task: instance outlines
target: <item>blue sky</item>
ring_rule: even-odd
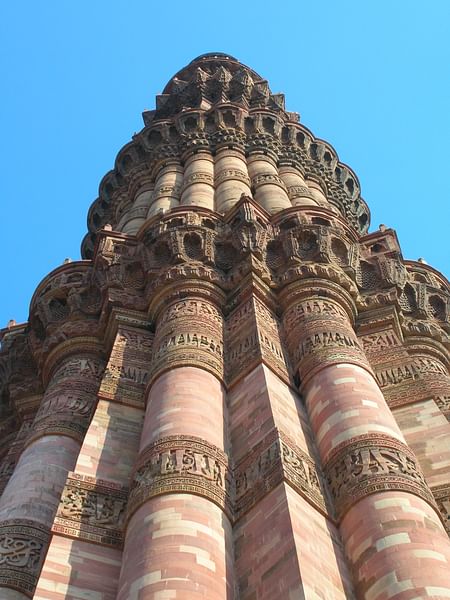
[[[0,192],[3,259],[1,263],[0,328],[12,317],[19,322],[27,319],[30,299],[39,281],[67,257],[78,259],[80,243],[86,231],[86,214],[104,174],[112,167],[117,152],[142,125],[141,112],[154,107],[154,99],[172,75],[199,54],[215,50],[230,53],[268,79],[273,92],[285,92],[287,110],[300,112],[302,122],[318,136],[333,144],[342,161],[350,165],[360,179],[363,195],[372,212],[372,230],[382,223],[397,230],[405,258],[421,258],[450,277],[450,254],[448,241],[450,185],[447,144],[450,137],[450,4],[449,0],[421,2],[414,0],[343,1],[227,2],[168,2],[99,0],[4,2],[0,12],[0,61],[2,92],[0,159],[3,185]]]

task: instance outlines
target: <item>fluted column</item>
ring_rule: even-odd
[[[279,167],[279,175],[286,187],[289,198],[293,206],[298,206],[311,205],[316,206],[318,203],[299,171],[293,166],[289,165],[285,165]]]
[[[243,193],[248,196],[251,196],[250,183],[244,153],[239,151],[226,148],[222,148],[217,153],[215,158],[214,167],[215,197],[215,211],[222,213],[226,213],[231,207],[237,203]]]
[[[80,450],[74,472],[69,472],[52,528],[53,535],[36,589],[36,598],[45,598],[49,590],[55,590],[51,600],[64,600],[69,590],[76,588],[80,597],[116,598],[122,555],[122,532],[127,501],[129,479],[136,459],[144,412],[143,394],[148,373],[152,336],[148,331],[148,323],[135,311],[131,320],[126,313],[114,311],[110,319],[107,336],[112,344],[110,356],[101,381],[96,409]]]
[[[149,189],[140,190],[136,196],[131,209],[127,210],[119,222],[118,229],[124,233],[131,235],[135,234],[146,219],[153,194],[153,186],[149,186]]]
[[[272,309],[270,290],[261,298],[261,287],[257,287],[259,294],[239,289],[241,303],[228,314],[226,328],[227,403],[229,408],[235,484],[235,574],[240,600],[272,600],[276,598],[332,598],[336,600],[351,600],[354,596],[340,538],[324,493],[323,475],[317,464],[317,458],[305,409],[300,395],[295,393],[278,320]],[[233,298],[229,303],[234,307],[237,299]]]
[[[223,323],[218,295],[208,289],[209,297],[195,284],[183,292],[184,300],[174,294],[161,297],[159,302],[152,366],[152,382],[148,392],[146,412],[139,456],[129,498],[127,526],[118,600],[136,597],[145,600],[162,597],[162,593],[181,600],[203,599],[220,600],[233,599],[233,586],[231,552],[232,545],[227,448],[227,433],[225,427],[223,372]]]
[[[214,166],[212,157],[209,152],[202,151],[190,155],[185,162],[185,166],[181,199],[181,205],[195,205],[214,210]]]
[[[269,213],[273,214],[287,208],[292,206],[288,196],[285,184],[279,176],[276,165],[272,159],[261,153],[252,153],[247,160],[248,165],[248,169],[255,198]]]
[[[159,172],[156,178],[153,194],[147,216],[149,218],[157,214],[161,211],[165,212],[179,204],[181,192],[181,187],[183,179],[183,169],[178,159],[170,159],[166,164]]]
[[[103,367],[94,344],[84,345],[71,342],[50,372],[51,376],[25,448],[0,500],[0,547],[2,551],[0,567],[0,597],[5,598],[25,598],[33,593],[47,548],[52,524],[68,472],[75,465],[82,440],[89,424],[96,402],[96,396]],[[12,592],[6,588],[14,588],[18,592]]]
[[[315,200],[317,204],[328,207],[329,203],[322,187],[318,182],[312,179],[308,179],[307,182],[308,188],[312,196]]]
[[[15,435],[14,439],[11,443],[8,451],[2,459],[0,463],[0,496],[1,496],[13,472],[22,451],[26,439],[30,432],[33,421],[31,415],[28,419],[24,419]]]
[[[420,470],[417,459],[409,448],[384,399],[352,328],[352,302],[344,291],[331,283],[316,280],[300,282],[287,287],[280,296],[285,307],[283,320],[289,348],[305,399],[307,409],[329,486],[333,497],[347,556],[353,569],[358,598],[374,600],[419,597],[446,598],[450,593],[450,543],[441,522],[431,493]]]

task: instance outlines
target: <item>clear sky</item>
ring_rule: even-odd
[[[226,0],[222,2],[117,0],[18,0],[2,3],[0,10],[0,62],[1,66],[0,159],[2,184],[0,189],[2,260],[0,266],[0,328],[12,317],[19,322],[27,319],[30,299],[39,281],[66,258],[79,259],[80,243],[85,233],[87,210],[97,195],[99,181],[112,166],[117,152],[142,125],[141,111],[154,108],[155,96],[175,72],[203,52],[220,51],[233,55],[268,79],[273,92],[285,92],[287,109],[299,112],[305,125],[336,148],[341,160],[351,166],[358,176],[372,215],[372,232],[381,222],[397,230],[405,259],[425,258],[428,263],[450,277],[449,224],[450,177],[448,145],[450,138],[450,0],[384,0],[260,1]]]

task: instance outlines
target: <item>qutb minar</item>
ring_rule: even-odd
[[[213,52],[197,58],[171,78],[152,111],[144,111],[144,128],[119,152],[113,170],[106,174],[88,216],[88,233],[82,244],[82,261],[66,261],[42,281],[31,300],[29,322],[3,328],[0,356],[0,600],[76,600],[409,600],[450,598],[450,283],[425,262],[404,260],[395,231],[384,226],[368,234],[370,214],[353,171],[340,162],[335,150],[299,123],[299,114],[285,111],[284,95],[272,93],[266,80],[231,56]]]

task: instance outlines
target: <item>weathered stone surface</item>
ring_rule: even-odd
[[[449,511],[450,507],[450,285],[443,275],[421,262],[404,260],[395,231],[384,227],[368,235],[369,213],[352,170],[340,162],[334,149],[298,123],[298,114],[285,111],[284,95],[272,93],[266,80],[229,55],[213,53],[200,56],[174,76],[156,99],[156,110],[144,112],[144,127],[118,154],[113,171],[105,175],[88,217],[89,232],[82,244],[83,261],[65,262],[43,279],[31,300],[29,323],[8,325],[0,334],[0,597],[6,600],[83,598],[101,600],[225,600],[330,599],[409,600],[450,597]]]

